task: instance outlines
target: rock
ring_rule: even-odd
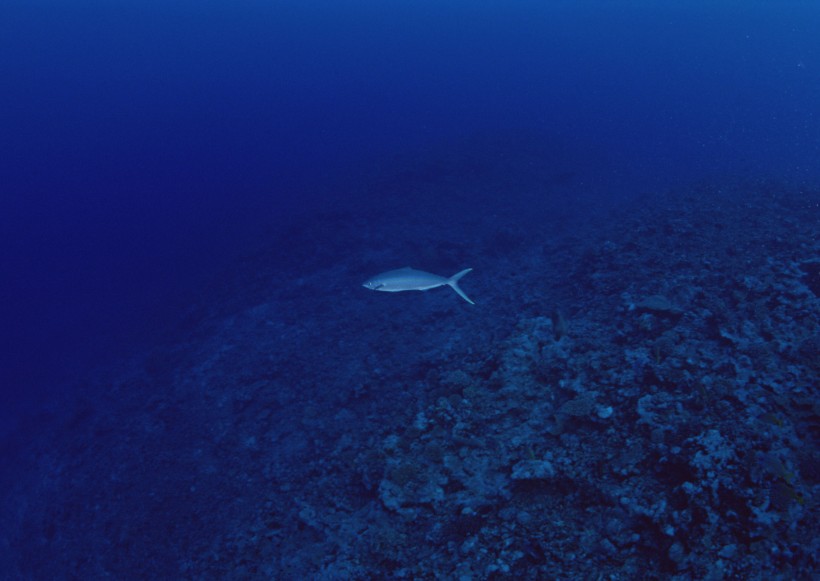
[[[654,314],[658,314],[672,316],[678,316],[682,315],[683,311],[671,303],[669,299],[661,295],[653,295],[636,304],[636,309],[640,312],[649,312]]]
[[[517,463],[513,468],[511,478],[514,480],[546,480],[555,477],[555,471],[551,463],[545,460],[525,460]]]

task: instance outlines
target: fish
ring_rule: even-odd
[[[424,291],[443,286],[450,286],[459,296],[472,305],[476,304],[458,287],[458,281],[465,275],[474,269],[467,268],[448,278],[408,267],[399,269],[388,271],[375,276],[363,283],[364,287],[373,290],[388,292],[395,292],[415,290]]]

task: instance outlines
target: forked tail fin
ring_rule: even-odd
[[[473,305],[475,304],[460,288],[458,285],[458,281],[466,274],[473,270],[472,268],[467,268],[454,275],[448,279],[447,284],[452,287],[454,291],[460,295],[464,300]]]

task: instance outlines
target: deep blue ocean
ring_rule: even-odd
[[[6,0],[0,4],[0,579],[814,579],[820,570],[820,43],[820,1],[486,1]]]

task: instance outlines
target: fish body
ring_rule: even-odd
[[[471,304],[475,304],[458,286],[458,280],[471,271],[471,268],[463,270],[449,278],[407,267],[400,269],[388,271],[375,276],[363,283],[364,288],[387,292],[396,292],[413,290],[424,291],[443,286],[449,286],[466,301]]]

